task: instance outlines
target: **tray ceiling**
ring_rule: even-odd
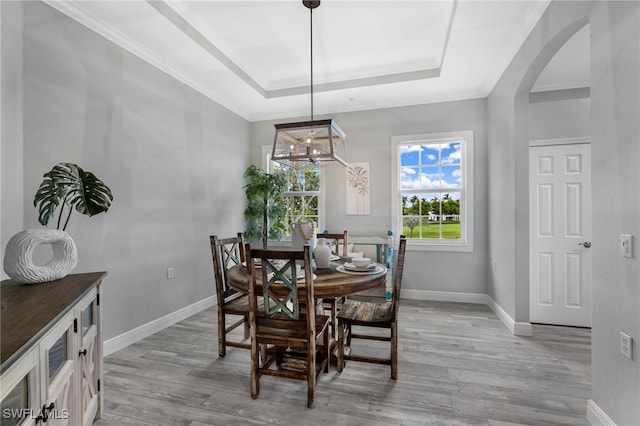
[[[547,6],[549,1],[352,1],[326,0],[313,12],[314,112],[316,116],[332,113],[483,97],[487,96],[511,59]],[[308,117],[310,112],[310,13],[299,1],[143,1],[46,1],[50,5],[250,121],[293,117]],[[553,75],[540,86],[577,85],[575,71],[572,77]]]

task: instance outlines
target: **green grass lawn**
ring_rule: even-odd
[[[448,222],[442,224],[442,238],[460,238],[460,223],[458,222],[452,223]],[[426,226],[422,226],[422,238],[440,238],[439,232],[440,225],[436,223]],[[413,228],[413,235],[407,226],[403,227],[403,233],[409,238],[420,238],[420,227]]]

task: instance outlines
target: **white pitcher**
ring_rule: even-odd
[[[292,236],[292,248],[296,250],[302,250],[305,244],[309,244],[312,252],[315,249],[317,241],[316,234],[316,224],[312,221],[300,221],[300,220],[291,224]]]

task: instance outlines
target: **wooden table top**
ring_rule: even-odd
[[[342,273],[335,269],[345,261],[331,261],[329,268],[323,269],[314,269],[314,273],[317,277],[314,281],[314,297],[318,299],[323,298],[332,298],[352,295],[370,290],[384,285],[387,277],[387,269],[378,273],[372,274],[363,274],[359,275]],[[248,282],[249,278],[245,266],[237,265],[228,270],[227,281],[232,288],[244,293],[248,293]],[[303,297],[305,293],[305,287],[304,282],[298,282],[298,291],[299,297]],[[257,287],[258,293],[261,293],[261,285],[260,274],[258,274]]]
[[[90,273],[71,274],[59,280],[36,284],[21,284],[11,280],[4,280],[1,284],[1,290],[2,296],[0,300],[1,312],[0,317],[1,321],[0,362],[3,372],[27,350],[30,346],[44,335],[55,322],[65,314],[86,294],[106,276],[106,272]]]

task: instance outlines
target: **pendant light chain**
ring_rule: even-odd
[[[312,15],[313,11],[313,8],[310,8],[310,52],[311,74],[311,84],[310,88],[311,100],[311,121],[315,120],[314,119],[313,100],[313,94],[314,96],[313,89],[313,19]]]
[[[296,169],[316,168],[336,164],[340,164],[347,167],[345,144],[345,135],[334,119],[315,120],[314,113],[314,83],[313,20],[313,9],[320,5],[321,0],[302,0],[302,5],[310,10],[310,63],[311,67],[310,74],[310,94],[311,102],[310,109],[311,119],[305,121],[289,123],[275,124],[276,132],[273,147],[271,160]]]

